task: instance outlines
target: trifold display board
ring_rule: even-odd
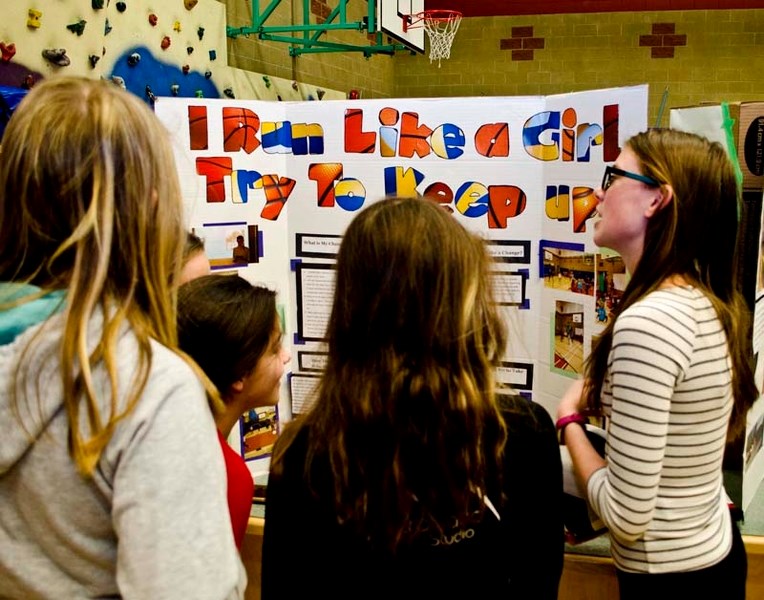
[[[277,290],[284,310],[286,341],[293,357],[278,414],[266,410],[244,415],[236,441],[247,458],[266,458],[281,421],[307,409],[327,355],[323,340],[334,288],[334,262],[344,229],[361,208],[390,196],[435,196],[460,222],[483,237],[496,262],[493,275],[510,336],[499,379],[554,413],[557,401],[572,379],[580,376],[592,339],[610,320],[627,280],[622,260],[593,246],[591,221],[597,208],[593,192],[601,180],[605,164],[614,162],[626,138],[646,128],[648,87],[638,86],[548,96],[370,100],[279,103],[259,101],[159,98],[155,110],[174,136],[189,225],[204,241],[214,269],[234,273]],[[248,262],[233,261],[238,236],[243,236]],[[252,461],[253,472],[267,469],[267,460]]]
[[[764,185],[764,102],[723,103],[677,108],[670,110],[670,127],[695,133],[722,144],[734,162],[738,164],[743,190],[743,202],[740,218],[743,254],[740,275],[743,282],[743,290],[754,317],[753,331],[751,343],[754,356],[756,381],[760,392],[764,391],[764,215],[762,198]],[[764,438],[764,402],[760,397],[747,416],[745,437],[733,453],[729,448],[726,460],[728,471],[734,474],[727,487],[733,499],[746,508],[753,499],[764,475],[764,453],[762,449]]]

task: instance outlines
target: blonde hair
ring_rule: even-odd
[[[67,290],[59,352],[65,409],[69,424],[69,450],[81,474],[91,474],[118,421],[131,411],[140,398],[148,378],[152,359],[151,338],[173,349],[177,344],[175,313],[176,294],[172,282],[178,280],[184,242],[181,195],[173,154],[165,128],[142,101],[110,83],[82,78],[56,77],[37,84],[16,110],[5,131],[0,166],[0,239],[5,240],[0,252],[0,280],[29,283],[40,287],[43,293],[55,290]],[[124,405],[120,405],[116,352],[117,341],[126,325],[133,331],[138,345],[138,360]],[[101,364],[108,374],[111,395],[109,408],[103,412],[94,387],[93,368]],[[94,315],[103,317],[103,326],[94,349],[88,345],[88,323]],[[17,381],[36,376],[23,359],[29,354],[30,342],[18,366]],[[14,406],[21,400],[16,390]],[[36,298],[38,293],[15,304]]]

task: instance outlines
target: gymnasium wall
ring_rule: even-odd
[[[6,0],[3,5],[0,27],[0,87],[29,87],[42,78],[63,74],[112,79],[151,104],[153,96],[166,96],[218,98],[224,96],[247,99],[298,100],[344,98],[346,93],[304,81],[295,82],[270,74],[241,70],[229,65],[226,34],[227,16],[226,5],[216,0],[58,0],[54,2]]]
[[[432,64],[424,56],[397,55],[393,97],[415,97],[548,94],[646,83],[650,84],[649,123],[655,123],[664,90],[668,86],[668,99],[661,124],[668,126],[668,108],[708,101],[759,100],[764,98],[764,9],[700,10],[595,13],[500,17],[474,17],[463,20],[453,45],[450,60]]]

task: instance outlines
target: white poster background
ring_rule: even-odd
[[[551,219],[546,212],[547,185],[598,187],[605,164],[602,143],[590,145],[588,157],[574,155],[571,160],[542,160],[530,154],[527,125],[534,116],[550,111],[576,117],[574,126],[543,130],[534,143],[546,146],[560,145],[562,128],[576,135],[590,124],[604,128],[603,115],[605,105],[618,105],[617,145],[647,126],[647,85],[549,96],[289,102],[160,98],[155,111],[173,135],[189,225],[199,231],[204,223],[244,222],[258,226],[262,240],[260,262],[236,270],[242,277],[278,291],[278,301],[286,307],[285,343],[292,353],[326,351],[321,341],[307,341],[297,336],[298,313],[297,282],[298,264],[333,263],[338,240],[329,239],[325,256],[320,252],[309,258],[300,255],[323,236],[340,236],[358,211],[388,194],[421,194],[436,181],[449,188],[454,196],[461,187],[466,190],[462,203],[451,202],[455,219],[487,240],[529,244],[530,256],[515,262],[520,252],[511,244],[510,262],[500,262],[497,270],[525,278],[523,304],[501,307],[510,331],[505,361],[534,366],[530,396],[553,414],[558,400],[571,379],[549,368],[550,320],[556,300],[584,303],[586,316],[594,312],[594,299],[560,290],[545,290],[540,275],[539,252],[541,239],[580,244],[586,252],[595,253],[590,227],[574,233],[572,220]],[[295,155],[287,148],[268,152],[261,146],[252,152],[223,150],[223,107],[243,108],[257,115],[262,132],[268,122],[295,129],[295,124],[318,125],[323,137],[323,153]],[[246,202],[237,201],[230,175],[224,178],[225,202],[207,203],[206,179],[196,171],[199,158],[229,158],[234,171],[252,171],[294,179],[294,187],[277,219],[264,219],[265,192],[255,186],[247,192]],[[506,227],[490,228],[483,195],[489,186],[515,186],[525,193],[525,210],[506,220]],[[310,165],[341,164],[342,179],[333,183],[334,189],[354,189],[356,205],[351,211],[336,200],[332,206],[320,206],[317,182],[309,177]],[[422,155],[401,156],[399,135],[404,114],[427,133]],[[208,147],[203,150],[190,150],[188,106],[206,106]],[[509,143],[508,156],[486,156],[485,143],[478,152],[478,132],[505,124]],[[369,153],[346,152],[348,130],[374,140]],[[415,187],[391,186],[386,168],[423,178]],[[286,421],[291,415],[288,385],[284,383],[279,412]],[[448,132],[451,158],[436,137]],[[591,323],[584,321],[585,351],[590,347]],[[347,126],[346,113],[361,111],[354,127]],[[389,141],[395,156],[382,156],[382,139]],[[295,375],[300,375],[297,360],[289,364]],[[267,463],[259,463],[256,470],[267,470]]]

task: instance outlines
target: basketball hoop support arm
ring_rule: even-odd
[[[359,21],[347,21],[347,5],[350,0],[340,0],[323,23],[310,23],[310,0],[303,0],[303,24],[281,25],[270,26],[266,24],[283,0],[269,0],[268,6],[260,11],[260,0],[252,0],[252,24],[248,27],[226,27],[227,36],[234,39],[241,35],[257,35],[259,39],[291,44],[289,51],[290,57],[310,53],[343,52],[360,52],[369,57],[374,54],[385,54],[392,55],[399,51],[411,51],[404,44],[383,44],[383,32],[376,32],[376,6],[374,0],[367,0],[367,16]],[[376,34],[375,44],[359,45],[326,41],[321,37],[328,33],[343,30],[368,31]]]

